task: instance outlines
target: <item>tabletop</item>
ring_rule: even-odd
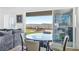
[[[26,38],[31,40],[42,41],[52,41],[52,34],[40,33],[33,33],[35,34],[30,34],[26,35]]]

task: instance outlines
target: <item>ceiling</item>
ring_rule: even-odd
[[[24,11],[29,12],[38,11],[49,10],[53,10],[66,9],[70,9],[70,7],[0,7],[0,10],[3,10],[5,13],[6,9],[8,11]],[[71,6],[71,8],[72,8],[72,7]]]

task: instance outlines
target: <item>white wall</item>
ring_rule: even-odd
[[[77,16],[76,17],[77,21],[76,19],[76,48],[79,48],[79,8],[75,8],[77,9],[76,12]]]
[[[72,31],[74,31],[73,36],[74,34],[73,40],[74,38],[73,42],[74,40],[73,44],[74,42],[74,47],[79,49],[79,8],[77,7],[72,10],[74,10],[73,13],[73,26],[75,30]]]
[[[0,13],[1,17],[0,15],[0,28],[4,28],[5,25],[3,24],[5,23],[4,20],[5,15],[11,16],[10,17],[10,19],[5,22],[8,22],[11,18],[14,19],[16,29],[17,28],[22,28],[23,29],[25,25],[25,23],[24,23],[26,19],[26,12],[41,11],[44,10],[52,10],[52,8],[50,7],[43,7],[45,8],[41,7],[43,8],[39,7],[40,8],[36,7],[37,8],[31,7],[0,7],[0,11],[1,9]],[[16,23],[16,15],[19,15],[17,14],[22,14],[23,16],[23,23]]]
[[[2,23],[4,22],[3,17],[2,9],[0,9],[0,29],[3,28],[4,24]]]

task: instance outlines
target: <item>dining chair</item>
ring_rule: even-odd
[[[66,51],[67,41],[68,43],[69,37],[67,34],[64,38],[63,45],[55,42],[50,42],[49,46],[51,51],[53,50],[58,51]]]
[[[28,51],[39,51],[39,42],[35,41],[32,41],[26,40],[25,43]]]
[[[21,33],[21,39],[22,47],[22,51],[26,50],[27,51],[39,51],[39,42],[30,40],[27,39],[25,34],[23,33]]]
[[[67,43],[69,39],[69,36],[67,34],[64,39],[63,46],[63,51],[65,51],[67,46]]]

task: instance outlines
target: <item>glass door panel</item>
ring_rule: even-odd
[[[53,25],[53,41],[58,43],[63,44],[64,39],[65,35],[69,35],[68,46],[71,47],[73,46],[73,20],[72,16],[73,10],[71,9],[69,10],[55,10],[54,12]]]

